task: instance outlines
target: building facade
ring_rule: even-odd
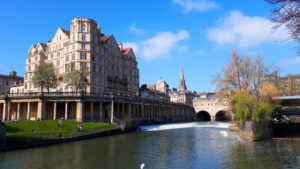
[[[22,84],[24,79],[22,78],[24,77],[19,77],[16,72],[12,70],[9,74],[10,75],[0,75],[0,95],[3,94],[4,94],[10,91],[10,86],[14,85],[18,85]],[[20,90],[19,88],[15,91],[18,92],[24,92],[22,87]]]
[[[178,89],[172,89],[169,93],[170,98],[171,102],[176,103],[180,103],[187,104],[192,106],[193,104],[193,100],[196,95],[196,92],[194,91],[187,90],[187,89],[184,77],[183,70],[181,67],[180,83]]]
[[[53,38],[46,43],[39,43],[31,47],[26,58],[26,68],[24,76],[24,92],[36,92],[40,90],[32,84],[32,79],[35,68],[39,65],[45,63],[53,64],[57,78],[58,86],[50,91],[69,92],[73,92],[75,89],[65,84],[63,80],[65,74],[73,70],[78,70],[83,66],[87,66],[89,74],[87,78],[89,82],[88,86],[85,90],[86,93],[100,93],[107,92],[130,93],[137,93],[139,89],[139,72],[135,55],[131,48],[123,48],[122,43],[118,44],[113,35],[105,35],[101,32],[101,28],[94,20],[86,18],[76,18],[71,21],[70,27],[70,31],[60,28],[58,29]]]

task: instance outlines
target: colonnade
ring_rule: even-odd
[[[194,116],[194,112],[192,107],[184,105],[180,105],[172,103],[150,102],[145,101],[143,102],[138,102],[114,99],[107,100],[87,99],[62,100],[48,99],[38,99],[16,100],[13,99],[9,100],[0,101],[0,118],[2,121],[17,120],[54,120],[62,118],[66,120],[87,121],[102,121],[113,122],[117,120],[122,120],[126,119],[135,120],[157,120],[166,122],[185,121],[192,121]]]

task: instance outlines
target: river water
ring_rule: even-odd
[[[13,168],[18,169],[60,169],[78,169],[85,168],[90,169],[94,168],[109,169],[139,169],[141,164],[145,164],[145,169],[179,169],[222,168],[252,169],[295,168],[300,168],[300,141],[291,141],[285,140],[279,141],[271,140],[256,142],[249,142],[241,140],[237,134],[228,130],[229,123],[193,123],[187,123],[164,125],[159,125],[145,126],[141,127],[139,132],[105,137],[67,143],[59,144],[43,147],[0,153],[0,169],[9,169]]]

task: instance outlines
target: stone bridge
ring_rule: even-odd
[[[219,101],[217,98],[197,98],[193,99],[193,106],[196,114],[195,116],[195,120],[202,121],[230,121],[233,119],[233,115],[232,113],[228,111],[229,105],[228,103]]]

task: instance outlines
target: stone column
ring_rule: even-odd
[[[141,104],[141,111],[142,119],[144,119],[145,118],[144,105],[145,104]]]
[[[122,110],[121,115],[122,119],[125,119],[125,103],[122,103]]]
[[[83,115],[82,117],[83,113],[83,110],[84,106],[83,108],[84,105],[82,101],[78,101],[77,103],[76,116],[76,121],[78,122],[82,122],[83,120]]]
[[[57,103],[55,101],[54,103],[53,116],[53,120],[56,120],[57,112]]]
[[[132,104],[128,103],[128,117],[131,119],[132,118],[131,105]]]
[[[100,102],[99,107],[99,113],[100,121],[102,121],[103,117],[103,115],[102,110],[103,112],[102,108],[103,104],[102,106],[102,102]]]
[[[66,101],[65,106],[65,120],[68,120],[68,103]]]
[[[8,108],[8,104],[6,101],[3,105],[3,111],[2,120],[5,121],[7,120]]]
[[[40,120],[45,119],[45,104],[44,100],[39,100],[38,103],[37,119],[38,117]]]
[[[94,105],[93,107],[94,103],[95,102],[90,102],[90,120],[93,121],[94,117],[93,119],[94,109]]]
[[[19,120],[20,116],[20,102],[18,102],[17,109],[17,120]]]
[[[110,104],[109,112],[108,117],[110,123],[113,123],[114,109],[114,100],[112,100]]]
[[[26,119],[29,120],[30,120],[30,102],[28,102],[27,109],[27,114]]]
[[[215,122],[215,115],[212,115],[211,117],[211,121],[214,122]]]

